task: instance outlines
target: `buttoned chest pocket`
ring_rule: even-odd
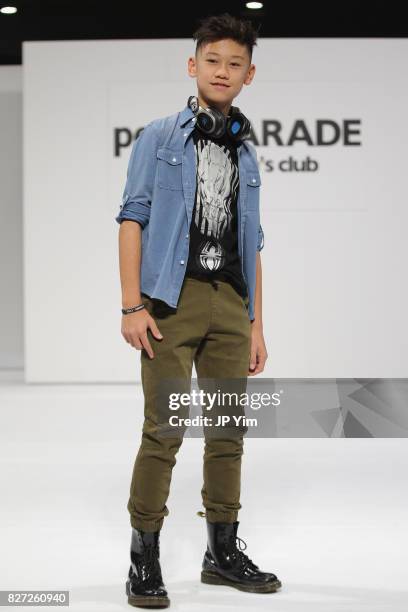
[[[247,187],[247,210],[257,210],[259,207],[260,187],[261,183],[260,174],[258,170],[254,170],[252,171],[247,171],[247,181],[246,179]]]
[[[157,150],[157,176],[158,186],[163,189],[174,190],[183,190],[182,177],[182,151],[175,151],[165,147],[162,147]]]

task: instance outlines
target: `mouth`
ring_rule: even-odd
[[[218,89],[226,89],[230,86],[222,83],[211,83],[212,86]]]

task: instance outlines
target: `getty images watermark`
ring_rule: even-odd
[[[176,392],[170,393],[168,405],[170,411],[180,411],[180,408],[189,407],[199,407],[208,414],[199,414],[193,417],[186,417],[179,414],[170,415],[168,421],[171,426],[195,426],[220,427],[232,423],[237,426],[241,425],[255,427],[258,425],[257,418],[252,418],[248,417],[244,414],[237,414],[235,408],[240,405],[244,405],[255,411],[260,409],[263,406],[275,406],[280,404],[279,392],[271,394],[267,392],[249,394],[245,392],[240,394],[238,398],[238,392],[224,391],[219,389],[214,392],[205,391],[204,389],[193,389],[188,393],[180,393]],[[226,413],[220,413],[219,407],[230,408],[230,414]],[[211,414],[216,414],[216,416],[208,416]]]
[[[164,437],[212,437],[241,436],[266,438],[271,437],[358,437],[408,437],[408,379],[329,379],[211,378],[175,379],[162,379],[158,385],[155,408],[158,434]]]

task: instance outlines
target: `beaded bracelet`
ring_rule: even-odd
[[[145,304],[142,303],[142,304],[132,307],[124,309],[122,307],[122,314],[126,315],[140,310],[144,308],[145,308]]]

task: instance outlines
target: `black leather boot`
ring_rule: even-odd
[[[128,603],[133,606],[150,607],[168,607],[170,603],[162,578],[160,563],[159,559],[160,553],[159,536],[161,531],[151,532],[147,532],[132,528],[131,551],[130,549],[131,563],[128,578],[126,582],[126,593],[128,596]]]
[[[246,542],[237,536],[239,521],[233,523],[217,522],[212,523],[207,520],[207,526],[208,542],[202,565],[201,582],[208,584],[223,585],[231,586],[243,591],[258,593],[267,593],[274,592],[282,586],[280,581],[275,574],[261,571],[246,554],[241,551],[247,548]],[[237,547],[236,541],[245,545],[243,549]]]

